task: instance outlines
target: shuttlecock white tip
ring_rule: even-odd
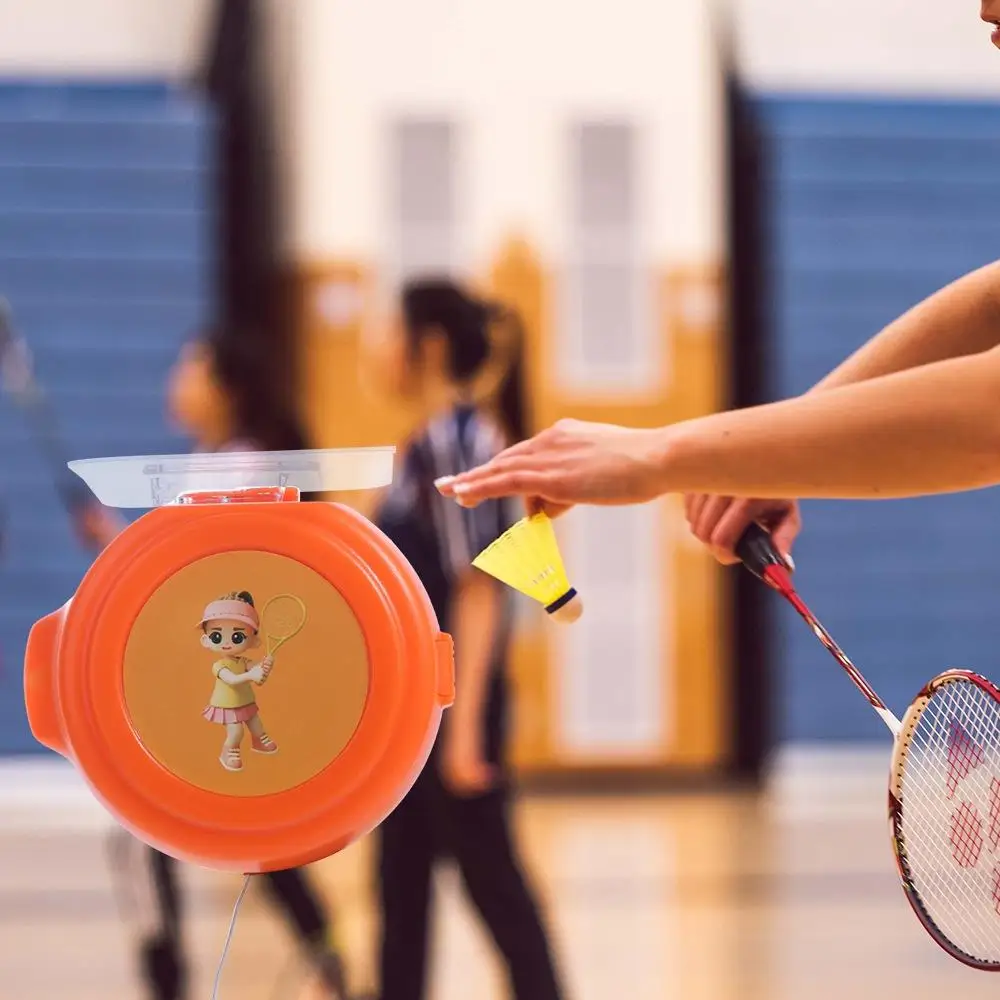
[[[550,617],[555,621],[561,624],[572,624],[579,620],[583,612],[583,603],[581,598],[574,591],[573,595],[568,601],[549,613]]]

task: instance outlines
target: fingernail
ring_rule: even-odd
[[[455,476],[444,476],[434,480],[434,485],[439,491],[454,482]]]
[[[791,554],[786,554],[784,557],[787,567],[794,572],[796,567],[794,560]]]

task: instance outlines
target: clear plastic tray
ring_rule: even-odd
[[[384,487],[392,483],[394,447],[308,450],[285,452],[226,452],[186,455],[149,455],[78,460],[68,463],[70,469],[84,481],[102,504],[109,507],[127,509],[158,507],[176,503],[184,494],[273,487],[294,487],[303,492],[361,491]]]

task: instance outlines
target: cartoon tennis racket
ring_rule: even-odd
[[[305,623],[307,615],[306,606],[301,599],[291,594],[280,594],[272,597],[264,605],[261,616],[262,626],[265,636],[265,654],[269,657],[273,656],[282,645],[300,632]]]

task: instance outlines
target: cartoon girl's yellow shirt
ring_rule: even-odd
[[[236,675],[245,674],[249,667],[249,661],[241,657],[227,657],[216,662],[213,666],[213,674],[217,680],[209,704],[213,707],[223,709],[232,709],[241,708],[255,703],[255,696],[250,681],[233,686],[229,685],[219,678],[220,672],[225,669]]]

